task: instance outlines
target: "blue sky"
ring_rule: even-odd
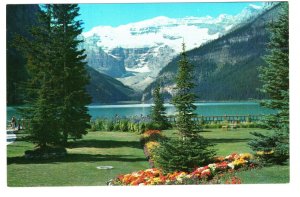
[[[209,16],[215,17],[221,14],[229,14],[234,15],[240,12],[244,8],[250,4],[259,5],[263,4],[260,2],[232,3],[226,2],[228,3],[130,3],[122,4],[118,3],[110,4],[79,4],[80,8],[80,12],[81,16],[78,18],[84,21],[84,32],[89,30],[93,27],[102,25],[106,25],[115,27],[120,25],[143,20],[153,18],[157,16],[166,16],[172,18],[178,18],[188,16],[193,16],[197,17],[211,15]]]

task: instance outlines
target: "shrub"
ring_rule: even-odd
[[[138,126],[138,132],[141,133],[145,132],[146,128],[146,123],[139,123]]]
[[[115,121],[113,125],[113,131],[120,131],[121,130],[120,127],[120,121]],[[109,122],[109,124],[110,124],[110,123]]]
[[[114,129],[114,122],[110,120],[108,120],[107,122],[106,120],[105,130],[108,131],[113,131]]]
[[[90,124],[91,128],[90,126],[90,131],[100,131],[104,130],[105,121],[101,119],[96,119],[95,121],[91,121]]]
[[[155,149],[154,154],[158,157],[155,157],[155,162],[164,172],[183,171],[187,172],[192,171],[195,167],[204,165],[209,163],[215,154],[214,150],[210,149],[211,145],[202,137],[197,135],[192,138],[186,138],[185,140],[181,139],[174,139],[164,140],[160,141],[160,146]]]
[[[126,132],[128,131],[128,123],[129,121],[125,119],[126,120],[122,120],[119,122],[120,126],[119,126],[121,131]]]
[[[248,143],[253,150],[257,151],[257,155],[260,160],[266,164],[272,163],[281,164],[285,162],[289,159],[289,145],[285,136],[286,132],[284,132],[276,131],[276,134],[270,134],[264,135],[260,133],[254,132],[252,133],[256,138]]]

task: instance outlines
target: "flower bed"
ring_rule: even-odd
[[[233,172],[238,169],[242,168],[246,169],[255,167],[254,163],[252,161],[253,157],[250,153],[246,153],[238,154],[234,153],[225,157],[221,157],[215,158],[215,163],[210,164],[206,166],[196,168],[194,171],[189,173],[185,172],[176,172],[165,174],[164,175],[160,169],[154,168],[143,170],[129,174],[121,175],[114,179],[109,182],[109,185],[167,185],[190,184],[220,183],[212,178],[217,177],[221,174],[229,172]],[[230,183],[237,184],[241,183],[241,180],[234,176],[229,178],[231,179],[224,183]]]
[[[141,135],[141,143],[144,144],[145,144],[150,141],[158,141],[163,139],[164,137],[161,133],[161,131],[157,130],[149,130],[145,132]]]
[[[154,160],[155,154],[154,156],[153,150],[159,146],[159,140],[163,140],[164,138],[164,136],[162,135],[160,130],[148,130],[141,135],[141,139],[140,140],[144,147],[144,153],[149,161],[150,167],[153,168],[154,168]]]

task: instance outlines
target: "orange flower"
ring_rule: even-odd
[[[159,130],[149,130],[143,133],[143,137],[148,137],[152,135],[159,134],[161,134],[161,131]]]

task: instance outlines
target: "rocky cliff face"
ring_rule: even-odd
[[[270,8],[253,20],[235,29],[219,38],[200,47],[187,52],[190,61],[195,67],[195,82],[197,86],[194,90],[199,100],[243,100],[252,98],[257,99],[265,97],[255,89],[261,86],[258,77],[257,67],[265,64],[261,57],[266,54],[266,45],[269,39],[267,25],[278,17],[280,10],[280,4]],[[179,57],[177,56],[158,74],[158,78],[144,90],[142,101],[147,102],[151,100],[152,96],[152,92],[158,81],[163,85],[162,89],[166,99],[170,99],[174,94],[175,81],[178,65]]]
[[[83,47],[84,47],[88,56],[87,61],[88,65],[96,70],[101,73],[104,73],[113,77],[119,77],[123,76],[126,72],[124,65],[124,57],[123,59],[121,55],[117,57],[112,54],[108,54],[103,51],[102,48],[97,46],[97,41],[99,40],[99,36],[95,35],[92,36],[84,39],[84,43]]]
[[[209,16],[203,17],[188,17],[175,19],[162,16],[147,20],[116,27],[104,26],[95,27],[88,32],[82,33],[85,40],[83,44],[86,51],[88,64],[98,71],[117,78],[125,84],[137,90],[141,91],[155,79],[160,70],[168,64],[181,50],[181,44],[183,39],[189,50],[199,46],[207,42],[218,38],[226,33],[239,24],[248,20],[252,17],[262,12],[262,8],[250,6],[246,8],[240,13],[234,16],[223,14],[214,18]]]

